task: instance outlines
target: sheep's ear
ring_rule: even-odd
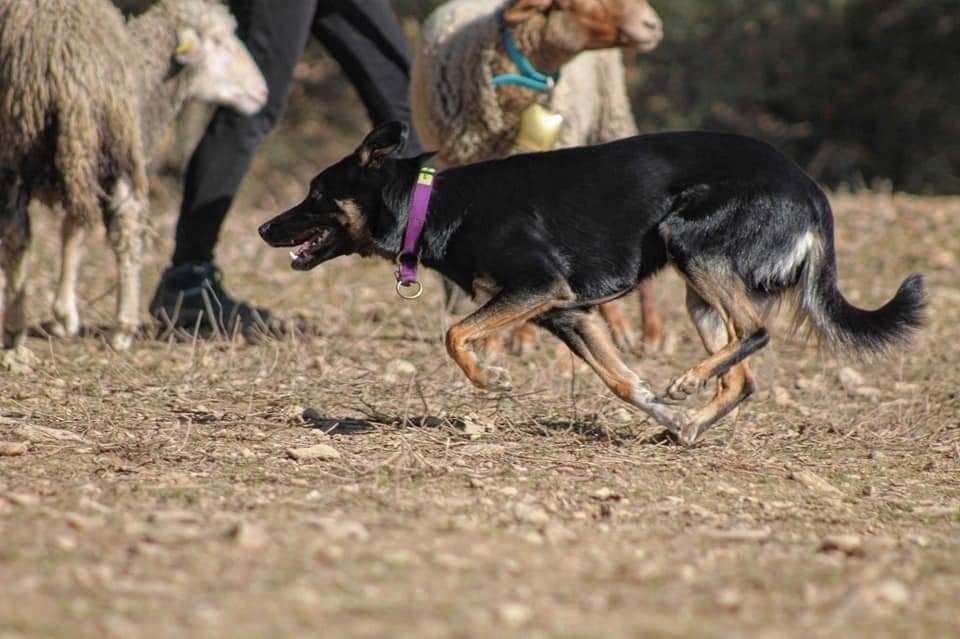
[[[191,28],[185,28],[178,31],[178,42],[174,57],[179,64],[186,65],[195,64],[201,59],[203,54],[199,36],[195,30]]]
[[[408,133],[408,127],[405,123],[398,121],[391,121],[379,126],[369,133],[355,152],[359,165],[365,168],[378,168],[388,156],[402,148],[406,141]]]
[[[503,10],[503,20],[508,24],[515,24],[523,22],[537,14],[546,12],[553,4],[553,0],[515,0]]]

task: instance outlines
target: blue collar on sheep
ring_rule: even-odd
[[[501,32],[504,46],[511,60],[520,72],[520,74],[501,74],[492,78],[492,84],[496,86],[510,84],[524,87],[541,93],[545,93],[552,89],[559,77],[559,73],[551,74],[545,74],[535,69],[530,61],[517,47],[509,30],[501,22]]]

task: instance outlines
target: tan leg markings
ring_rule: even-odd
[[[515,355],[522,356],[532,353],[535,349],[537,341],[536,331],[536,327],[529,323],[525,323],[513,329],[510,336],[510,352]]]
[[[692,444],[701,435],[748,397],[755,390],[755,383],[746,361],[738,364],[717,378],[717,390],[712,400],[706,405],[690,415],[683,426],[680,439],[683,443]],[[735,335],[730,329],[730,322],[725,320],[716,309],[711,308],[693,288],[688,285],[687,292],[687,309],[708,353],[715,355],[723,351],[727,343],[735,341]]]
[[[623,312],[622,302],[614,300],[598,306],[599,313],[608,326],[614,343],[623,351],[629,351],[635,343],[635,337],[627,320]]]
[[[656,307],[652,285],[648,280],[639,285],[638,292],[641,302],[642,315],[643,343],[645,347],[650,350],[657,350],[662,344],[664,336],[663,331],[664,322]]]
[[[709,357],[677,378],[668,386],[667,395],[673,399],[682,400],[700,390],[715,373],[716,369],[726,367],[731,359],[740,351],[743,340],[763,329],[763,323],[753,304],[743,290],[742,284],[731,275],[709,273],[704,275],[695,272],[688,280],[688,290],[692,290],[708,307],[712,308],[723,321],[727,334],[727,343]]]
[[[482,365],[472,347],[475,342],[508,327],[528,320],[572,300],[572,294],[567,289],[558,291],[524,296],[516,294],[512,295],[499,294],[482,307],[450,328],[446,337],[446,347],[449,355],[460,367],[473,384],[481,388],[496,386],[503,388],[509,387],[505,370]]]
[[[561,339],[592,368],[605,384],[621,399],[640,409],[679,436],[681,424],[677,417],[676,410],[662,402],[651,389],[647,383],[639,378],[621,359],[617,349],[613,343],[607,329],[600,320],[597,313],[579,313],[576,323],[568,327],[556,323],[556,330],[561,332]]]

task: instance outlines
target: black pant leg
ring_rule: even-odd
[[[358,92],[372,122],[378,124],[392,120],[401,120],[411,125],[410,135],[403,155],[414,155],[421,152],[421,146],[412,125],[409,101],[410,56],[406,39],[398,20],[388,0],[321,0],[313,31],[343,69]]]
[[[221,226],[259,145],[275,124],[284,110],[295,67],[302,55],[317,9],[317,0],[232,0],[230,6],[238,20],[238,31],[264,75],[270,92],[267,104],[260,112],[248,117],[226,108],[218,109],[189,161],[185,178],[183,199],[176,231],[176,244],[172,260],[174,265],[190,262],[211,261]]]

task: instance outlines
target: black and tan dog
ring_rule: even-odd
[[[794,164],[767,144],[744,137],[713,133],[683,132],[639,136],[601,145],[516,156],[449,169],[438,173],[419,247],[422,263],[450,279],[485,304],[447,331],[446,350],[476,386],[486,388],[504,385],[504,371],[480,363],[471,345],[494,332],[530,319],[555,334],[591,367],[617,396],[646,412],[688,445],[756,389],[745,358],[769,342],[763,319],[773,302],[793,292],[798,315],[831,347],[854,354],[880,353],[907,338],[920,323],[925,297],[921,276],[908,277],[891,301],[876,311],[861,310],[848,303],[838,290],[832,213],[824,193]],[[305,271],[338,256],[356,253],[394,260],[401,250],[414,183],[426,158],[391,159],[404,142],[407,129],[400,123],[388,123],[371,132],[354,153],[315,176],[305,201],[259,227],[260,236],[272,246],[298,246],[291,267]],[[699,410],[687,410],[663,399],[622,362],[595,307],[632,291],[641,281],[669,263],[686,281],[686,307],[710,356],[669,383],[666,396],[682,401],[717,376],[717,394]]]

